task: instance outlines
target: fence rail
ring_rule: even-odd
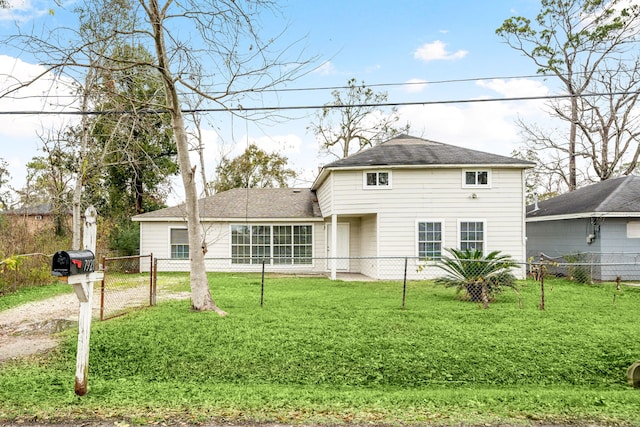
[[[341,258],[321,257],[307,258],[305,263],[294,263],[291,258],[205,258],[205,265],[208,272],[260,272],[297,275],[323,275],[331,277],[332,271],[336,272],[336,278],[344,280],[389,280],[393,281],[416,280],[434,280],[446,274],[441,260],[427,260],[417,257],[345,257]],[[549,277],[564,277],[584,283],[594,283],[618,280],[640,282],[640,254],[582,254],[552,258],[544,255],[524,261],[516,260],[510,270],[518,280],[528,277],[538,278],[542,275]],[[157,258],[156,263],[158,272],[189,272],[189,260],[177,259],[163,259]],[[475,259],[472,268],[482,269],[484,261]]]

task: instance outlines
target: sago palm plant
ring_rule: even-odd
[[[517,292],[516,279],[510,270],[518,264],[508,255],[502,254],[498,250],[485,255],[480,250],[459,250],[453,249],[444,249],[452,255],[443,257],[437,266],[448,273],[447,275],[436,279],[434,283],[448,287],[455,287],[458,293],[464,292],[464,298],[473,301],[482,302],[486,309],[490,300],[494,299],[495,295],[502,291],[502,287],[510,287]]]

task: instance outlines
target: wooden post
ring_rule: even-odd
[[[81,397],[87,393],[87,383],[89,356],[89,347],[92,312],[92,303],[94,282],[103,279],[103,272],[93,272],[69,277],[68,283],[73,284],[80,302],[79,307],[78,334],[77,359],[75,381],[75,394]],[[97,213],[94,207],[90,205],[85,212],[85,221],[83,233],[83,248],[90,250],[95,254],[96,248]]]

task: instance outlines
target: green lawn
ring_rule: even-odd
[[[521,304],[513,291],[506,291],[485,311],[475,303],[457,301],[455,291],[424,282],[408,283],[406,309],[402,310],[402,283],[332,282],[323,278],[266,277],[264,307],[260,308],[260,275],[210,275],[214,299],[230,316],[190,312],[188,301],[173,301],[106,322],[93,324],[88,395],[78,398],[73,391],[77,331],[67,331],[60,351],[46,358],[17,362],[0,366],[0,419],[115,418],[144,423],[178,420],[190,422],[221,421],[240,422],[250,420],[293,423],[478,424],[560,422],[640,425],[640,391],[627,385],[626,369],[640,357],[640,289],[624,288],[617,292],[614,285],[580,285],[558,280],[546,281],[546,311],[539,311],[539,286],[535,281],[521,284]],[[173,275],[159,276],[159,284],[171,282],[175,290],[187,290],[186,276]]]

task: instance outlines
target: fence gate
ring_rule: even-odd
[[[105,320],[125,314],[130,311],[139,308],[155,305],[156,297],[156,291],[153,279],[153,255],[149,255],[103,258],[102,260],[104,275],[101,288],[100,301],[100,320]]]

